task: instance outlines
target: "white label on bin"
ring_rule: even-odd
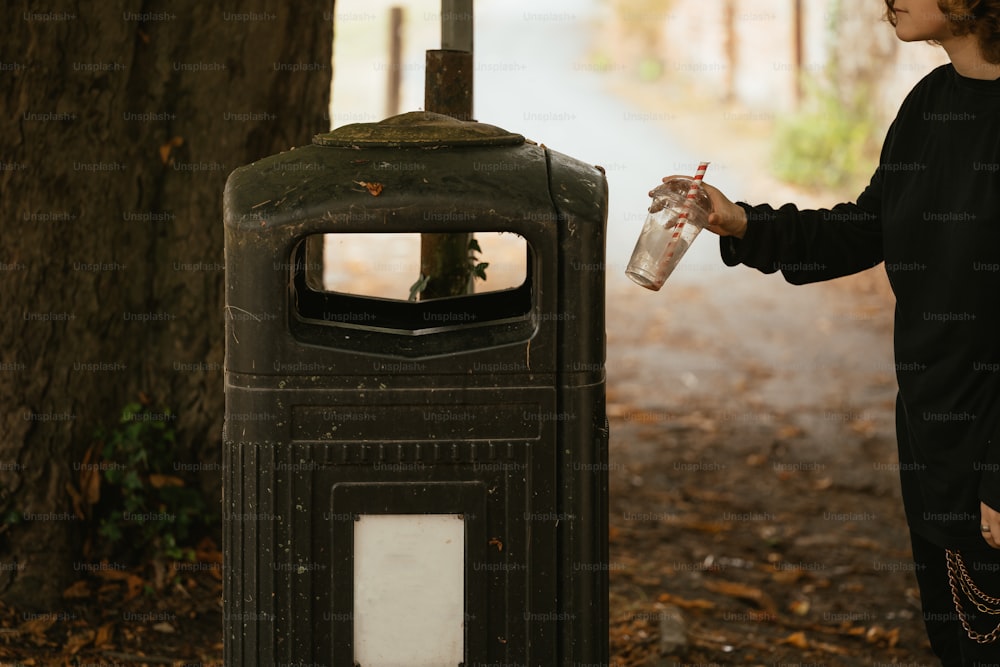
[[[465,530],[463,516],[454,514],[363,515],[354,524],[354,661],[364,667],[440,667],[460,664],[464,659],[464,628]]]

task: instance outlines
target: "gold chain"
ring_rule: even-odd
[[[980,634],[971,628],[958,593],[959,586],[973,604],[981,611],[989,615],[1000,615],[1000,608],[991,608],[987,604],[1000,605],[1000,599],[989,596],[982,592],[974,583],[969,575],[959,552],[946,549],[946,556],[949,581],[956,610],[964,628],[970,638],[980,644],[994,643],[1000,636],[1000,623],[990,632],[986,634]]]

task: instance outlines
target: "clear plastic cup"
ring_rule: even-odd
[[[676,228],[684,210],[688,192],[694,183],[694,178],[676,177],[667,180],[650,192],[653,201],[625,272],[631,280],[641,286],[654,291],[659,290],[675,268],[702,228],[707,225],[711,202],[706,192],[700,187],[695,197],[687,206],[687,215],[679,234],[675,237]]]

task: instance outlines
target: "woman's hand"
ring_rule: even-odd
[[[980,525],[982,538],[994,549],[1000,549],[1000,513],[985,503],[981,501],[981,518]]]
[[[721,236],[732,236],[743,239],[747,225],[746,213],[744,209],[730,201],[721,191],[703,181],[701,186],[709,197],[712,204],[712,210],[709,215],[707,229]],[[659,188],[648,193],[654,198],[655,207],[655,197]],[[664,182],[677,176],[663,177]],[[652,213],[657,209],[651,208]]]

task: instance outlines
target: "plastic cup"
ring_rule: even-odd
[[[641,286],[657,292],[677,266],[684,254],[707,222],[712,203],[704,190],[699,188],[693,199],[688,199],[688,194],[695,182],[694,178],[676,177],[666,181],[652,191],[653,201],[625,272],[632,281]],[[679,235],[677,228],[680,223]]]

